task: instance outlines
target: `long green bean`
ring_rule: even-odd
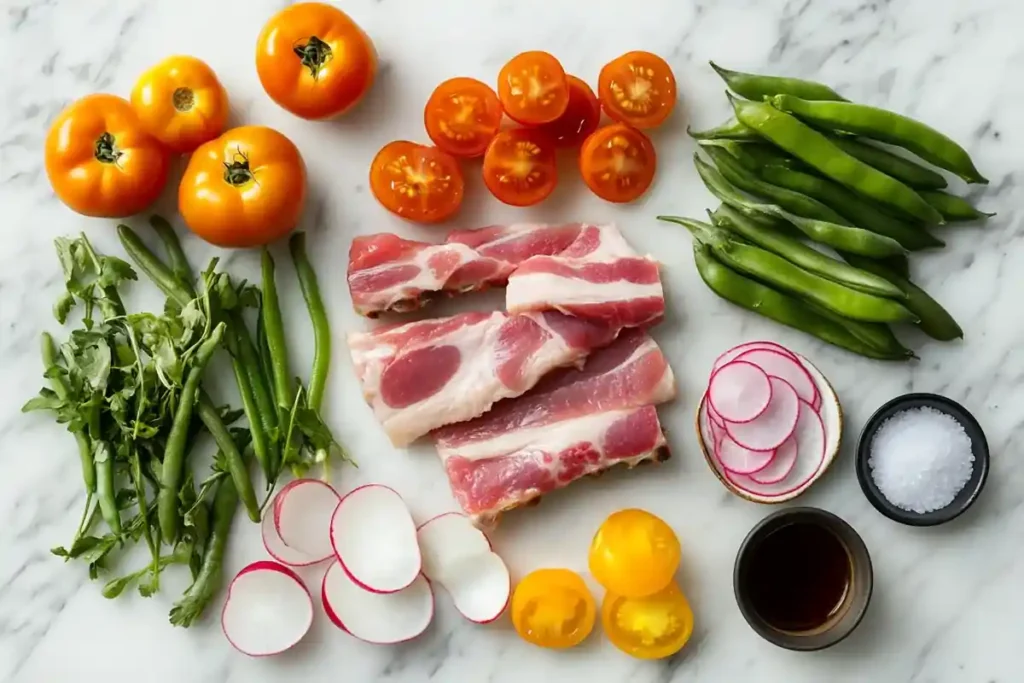
[[[736,118],[732,118],[716,127],[702,131],[695,131],[688,127],[687,132],[690,137],[699,140],[721,139],[736,140],[749,140],[751,141],[760,139],[756,132],[739,122]]]
[[[848,154],[914,189],[941,189],[947,187],[947,181],[941,174],[882,148],[860,140],[851,136],[837,135],[828,135],[828,139]]]
[[[108,442],[100,440],[95,442],[93,455],[97,478],[97,498],[102,517],[114,535],[121,535],[122,527],[119,510],[116,501],[116,489],[114,483],[115,466],[114,461],[114,454]]]
[[[222,422],[212,401],[205,391],[200,390],[196,408],[198,416],[214,440],[221,452],[238,495],[246,509],[251,521],[259,523],[261,519],[261,511],[245,461],[226,426]],[[253,427],[250,423],[250,433],[253,434]]]
[[[331,351],[331,335],[325,307],[322,300],[316,274],[308,258],[305,247],[305,233],[295,232],[289,240],[289,246],[296,273],[311,319],[314,336],[314,357],[308,385],[308,406],[316,411],[320,410],[329,370]]]
[[[277,406],[287,414],[292,408],[294,396],[286,346],[283,320],[276,287],[274,261],[266,247],[262,251],[262,314],[269,355],[269,364],[272,375],[274,394]]]
[[[96,493],[96,473],[93,458],[91,442],[83,427],[72,432],[77,444],[83,479],[87,493],[92,494]],[[44,369],[48,369],[56,364],[56,349],[54,341],[49,333],[43,332],[41,336],[41,347]],[[62,400],[67,400],[69,389],[63,375],[50,375],[50,384],[55,394]]]
[[[150,219],[150,224],[161,240],[167,253],[171,271],[188,293],[194,298],[195,294],[193,282],[193,273],[176,232],[168,221],[160,216],[154,214]]]
[[[792,95],[811,100],[836,101],[846,101],[841,95],[826,85],[817,82],[794,78],[780,77],[732,71],[721,67],[710,61],[710,65],[726,83],[730,90],[748,99],[760,101],[767,97],[782,94]]]
[[[947,221],[953,222],[983,220],[995,216],[995,213],[982,212],[965,199],[942,191],[920,191],[921,195],[925,200],[939,211]]]
[[[164,294],[175,301],[178,305],[183,306],[194,298],[186,287],[160,259],[152,252],[129,226],[122,224],[117,226],[118,235],[123,247],[136,266],[145,273]]]

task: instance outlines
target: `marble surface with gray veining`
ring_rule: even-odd
[[[273,105],[259,86],[252,53],[261,24],[284,3],[259,0],[1,0],[0,15],[0,422],[0,680],[38,683],[75,680],[198,683],[297,681],[496,683],[593,681],[656,682],[1014,683],[1024,679],[1019,657],[1024,638],[1024,465],[1017,437],[1023,420],[1024,256],[1021,167],[1024,156],[1024,5],[1014,0],[646,0],[642,2],[521,0],[347,0],[339,4],[372,36],[381,59],[380,81],[360,108],[335,123],[308,123]],[[509,220],[617,221],[633,245],[660,258],[672,313],[656,333],[680,380],[680,398],[661,412],[675,455],[667,465],[581,483],[503,521],[493,540],[516,577],[543,565],[586,570],[586,545],[600,521],[614,509],[642,505],[667,519],[679,533],[685,553],[679,577],[696,611],[697,629],[683,653],[662,662],[642,662],[618,653],[597,630],[584,645],[570,652],[539,651],[517,638],[506,619],[485,628],[462,620],[442,595],[434,626],[413,643],[391,647],[366,646],[334,629],[321,615],[303,644],[277,659],[249,659],[228,648],[214,617],[187,631],[169,627],[165,614],[187,578],[170,571],[162,594],[146,600],[133,593],[107,602],[79,565],[64,564],[47,552],[73,533],[83,500],[72,438],[43,414],[22,415],[18,408],[41,384],[37,339],[44,328],[62,336],[49,308],[62,287],[52,238],[84,230],[102,251],[120,255],[112,221],[78,217],[52,196],[41,162],[44,131],[63,106],[96,90],[126,95],[143,68],[173,53],[194,54],[214,67],[230,93],[233,121],[269,124],[295,140],[307,162],[312,195],[304,218],[337,337],[327,404],[328,421],[361,464],[332,474],[342,489],[375,480],[397,487],[419,520],[454,507],[441,468],[427,448],[392,449],[362,401],[340,335],[365,324],[352,312],[343,274],[352,235],[387,230],[420,237],[441,234],[403,224],[378,206],[365,187],[368,163],[381,144],[399,137],[423,141],[422,106],[434,85],[461,74],[492,81],[503,62],[522,49],[545,49],[559,56],[568,71],[594,83],[602,63],[637,47],[663,54],[675,70],[682,102],[668,125],[654,132],[660,169],[653,190],[633,205],[612,207],[589,195],[566,158],[562,183],[549,201],[527,211],[504,207],[487,195],[474,164],[467,164],[467,202],[455,224],[465,227]],[[996,216],[986,226],[943,229],[948,249],[914,258],[914,277],[947,306],[967,330],[964,343],[940,344],[909,334],[922,360],[898,367],[864,361],[730,307],[709,293],[693,268],[689,236],[652,218],[659,213],[700,214],[713,203],[693,171],[685,125],[714,126],[728,115],[722,84],[707,65],[709,58],[731,68],[804,76],[827,82],[851,98],[918,116],[965,144],[992,183],[969,193]],[[849,639],[826,652],[802,654],[776,649],[749,630],[733,601],[731,572],[735,551],[749,528],[770,510],[730,496],[709,472],[694,442],[690,420],[712,360],[724,347],[752,338],[773,338],[812,358],[838,388],[848,418],[841,461],[800,501],[836,512],[860,531],[874,557],[875,595],[863,624]],[[866,502],[856,482],[852,456],[859,429],[876,406],[907,390],[943,392],[974,411],[989,436],[994,461],[986,492],[969,514],[939,529],[913,529],[885,520]],[[289,265],[280,267],[294,367],[307,368],[313,342]],[[237,515],[227,563],[231,572],[263,554],[256,528]],[[219,252],[234,273],[255,276],[256,254]],[[132,306],[156,306],[161,299],[146,282],[128,296]],[[185,245],[194,264],[204,263],[216,250],[189,236]],[[232,399],[230,379],[213,375],[213,391]],[[484,296],[458,303],[462,307],[495,305],[501,298]],[[173,186],[159,208],[173,216]],[[302,572],[316,590],[319,569]]]

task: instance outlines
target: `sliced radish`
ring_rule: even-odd
[[[478,623],[488,623],[498,618],[507,606],[511,591],[510,575],[506,565],[498,555],[492,551],[489,540],[466,516],[458,513],[447,513],[427,521],[419,528],[417,535],[423,554],[423,572],[431,581],[441,585],[451,596],[456,608],[465,618]]]
[[[765,372],[751,363],[742,361],[735,361],[721,367],[711,378],[708,390],[709,401],[715,412],[726,422],[750,422],[766,411],[772,399],[772,386]]]
[[[801,399],[813,405],[816,400],[820,400],[817,389],[809,374],[802,364],[793,357],[772,349],[756,349],[742,353],[737,360],[749,362],[759,367],[770,377],[775,377],[785,380],[794,388]]]
[[[274,561],[257,561],[243,568],[234,578],[229,586],[221,617],[223,632],[233,647],[244,654],[256,657],[278,654],[292,647],[306,635],[313,621],[313,609],[311,596],[302,581],[291,569]]]
[[[749,474],[761,471],[770,465],[774,458],[775,450],[759,451],[751,450],[740,445],[727,434],[717,440],[715,453],[723,467],[731,472],[738,474]]]
[[[813,479],[819,471],[824,461],[826,441],[825,429],[821,418],[809,403],[800,400],[799,417],[794,435],[797,446],[797,454],[794,465],[786,477],[774,483],[761,483],[750,477],[726,472],[727,478],[744,491],[768,497],[782,496],[800,488]]]
[[[774,457],[767,467],[747,475],[754,481],[761,484],[773,484],[783,481],[791,472],[796,462],[798,453],[798,447],[795,432],[779,448],[774,451]]]
[[[284,543],[277,531],[272,514],[265,514],[261,523],[261,533],[264,546],[269,555],[279,562],[291,566],[309,566],[325,559],[312,556],[290,547]],[[329,530],[325,535],[329,537]]]
[[[434,596],[429,583],[421,573],[407,588],[391,593],[377,593],[365,590],[355,583],[338,561],[329,566],[323,578],[321,596],[324,610],[329,619],[339,628],[359,639],[373,644],[392,644],[408,641],[423,633],[433,618],[434,608]]]
[[[814,400],[811,405],[814,410],[820,414],[821,412],[823,401],[821,392],[819,391],[816,395]]]
[[[800,400],[795,391],[784,379],[769,378],[772,390],[772,398],[767,408],[756,418],[748,422],[738,423],[728,422],[725,429],[728,435],[739,444],[748,449],[758,451],[769,451],[778,448],[793,432],[797,423]]]
[[[708,407],[708,415],[712,422],[714,424],[724,429],[726,423],[724,419],[715,411],[713,405],[712,407],[709,402]]]
[[[403,589],[412,584],[420,572],[422,560],[414,523],[407,507],[400,495],[389,487],[376,484],[360,486],[345,495],[337,506],[329,524],[331,544],[341,566],[356,584],[366,590],[381,593],[392,593]]]
[[[336,490],[325,482],[315,479],[298,479],[287,484],[276,496],[273,502],[273,516],[276,532],[286,546],[318,561],[326,560],[333,555],[329,531],[332,517],[340,501],[340,497]]]
[[[712,368],[712,374],[726,364],[736,359],[744,353],[752,350],[759,349],[773,350],[792,357],[796,360],[796,355],[784,347],[776,343],[768,341],[754,341],[738,345],[722,353],[714,362]]]

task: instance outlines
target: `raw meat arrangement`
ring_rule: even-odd
[[[456,498],[466,513],[478,520],[489,520],[502,511],[519,506],[550,491],[619,463],[631,466],[648,459],[665,459],[669,454],[654,405],[673,399],[676,391],[672,370],[654,340],[643,330],[625,331],[613,344],[593,353],[582,369],[569,368],[549,375],[525,396],[500,402],[484,416],[437,430],[432,434]]]

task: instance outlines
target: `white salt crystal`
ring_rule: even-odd
[[[946,507],[964,487],[971,477],[974,458],[971,441],[961,424],[948,414],[929,407],[920,407],[898,412],[884,422],[873,436],[868,464],[875,484],[889,502],[907,511],[926,513]]]

